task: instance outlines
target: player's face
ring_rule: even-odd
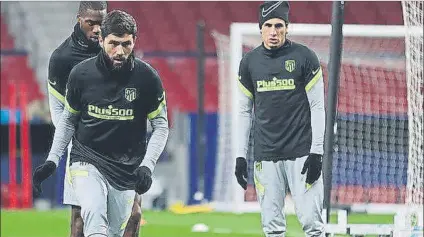
[[[263,43],[264,41],[264,46],[269,49],[278,48],[283,45],[285,41],[288,28],[284,20],[278,18],[274,18],[265,22],[262,26],[261,32],[262,38]]]
[[[92,10],[88,9],[83,15],[78,16],[78,20],[81,28],[85,34],[87,39],[91,40],[93,42],[98,42],[100,34],[100,30],[101,24],[103,20],[106,15],[106,10]]]
[[[109,58],[113,64],[113,69],[120,69],[124,64],[129,57],[133,50],[135,43],[135,37],[131,34],[125,34],[122,36],[118,36],[110,34],[104,38],[106,39],[101,39],[100,43],[101,43],[103,47]]]

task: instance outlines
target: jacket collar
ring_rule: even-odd
[[[98,55],[97,54],[96,65],[105,75],[115,77],[115,76],[119,77],[123,76],[121,77],[129,76],[132,72],[134,68],[135,60],[134,52],[132,53],[124,64],[121,69],[117,70],[112,70],[112,63],[111,61],[104,50],[102,49]]]
[[[82,30],[79,23],[76,23],[74,27],[74,30],[72,34],[71,33],[71,37],[75,45],[79,48],[85,51],[92,52],[99,52],[101,48],[98,42],[93,42],[87,38],[85,34]]]
[[[284,43],[281,47],[274,49],[267,49],[264,45],[264,43],[261,44],[262,51],[263,51],[265,55],[272,57],[281,56],[279,55],[284,54],[287,49],[292,45],[292,41],[291,41],[288,39],[286,39]]]

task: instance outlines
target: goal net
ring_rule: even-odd
[[[423,170],[424,144],[423,133],[424,129],[423,114],[424,87],[423,62],[423,35],[410,30],[416,27],[423,29],[423,14],[424,2],[414,1],[403,1],[404,21],[407,29],[405,41],[406,45],[406,68],[408,95],[408,112],[410,137],[409,144],[408,180],[407,185],[407,203],[423,205],[424,198],[423,191],[424,183],[423,178]]]
[[[423,71],[422,4],[420,13],[411,6],[404,26],[356,25],[345,25],[339,87],[333,156],[331,201],[333,206],[351,206],[352,210],[375,212],[396,212],[396,207],[404,207],[406,203],[423,204]],[[234,176],[235,158],[233,136],[234,130],[236,101],[233,97],[237,88],[236,80],[239,64],[243,54],[261,44],[258,25],[254,23],[232,23],[229,36],[217,32],[213,33],[217,50],[219,70],[219,95],[218,150],[213,202],[216,209],[221,211],[240,212],[259,211],[253,184],[253,162],[251,141],[248,155],[249,167],[248,189],[245,193],[239,186]],[[290,24],[288,38],[293,41],[307,45],[317,53],[322,65],[326,86],[328,82],[328,66],[330,47],[331,25],[303,24]]]

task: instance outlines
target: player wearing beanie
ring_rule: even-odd
[[[261,216],[263,231],[267,237],[284,237],[286,230],[285,216],[283,212],[285,195],[289,190],[295,203],[297,216],[307,236],[319,237],[324,236],[324,226],[322,214],[323,202],[323,183],[321,174],[323,149],[323,140],[325,127],[324,88],[322,72],[319,61],[315,53],[308,47],[292,41],[286,38],[289,28],[289,5],[287,1],[279,2],[264,2],[259,8],[259,26],[262,38],[262,44],[245,55],[240,62],[238,82],[239,86],[236,130],[237,152],[235,174],[239,184],[246,190],[247,166],[246,157],[252,116],[254,125],[253,133],[254,145],[254,180],[258,198],[261,208]],[[251,115],[254,107],[254,116]]]

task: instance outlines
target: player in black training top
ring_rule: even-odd
[[[254,180],[261,211],[263,230],[266,236],[279,237],[285,236],[286,227],[285,218],[283,211],[286,192],[290,190],[291,196],[294,201],[298,218],[307,236],[321,237],[325,234],[322,214],[323,196],[323,184],[321,174],[325,122],[324,101],[324,89],[322,73],[319,60],[314,52],[306,46],[292,41],[286,38],[289,28],[289,22],[288,18],[289,6],[288,2],[281,2],[270,1],[262,4],[259,8],[259,27],[261,31],[262,41],[261,45],[244,55],[240,63],[238,82],[240,89],[236,91],[239,104],[236,124],[236,161],[235,174],[239,184],[246,190],[247,166],[246,158],[249,134],[251,128],[252,108],[254,108],[253,128],[254,150]]]
[[[54,126],[56,126],[64,108],[65,89],[71,69],[77,64],[84,60],[95,56],[100,52],[101,48],[98,41],[99,40],[101,23],[106,15],[107,3],[103,1],[81,1],[79,7],[78,16],[77,14],[78,23],[74,26],[74,30],[70,36],[52,53],[49,63],[48,85],[50,112]],[[64,185],[63,203],[72,207],[71,222],[71,236],[76,237],[84,236],[80,206],[72,188],[69,169],[69,153],[67,157]],[[141,216],[141,197],[138,195],[135,196],[133,211],[125,231],[128,236],[138,235]],[[41,187],[35,178],[34,183],[36,197],[41,193]],[[71,147],[70,143],[68,150],[70,153]]]
[[[133,50],[136,39],[137,27],[134,18],[121,10],[108,13],[102,24],[100,43],[103,49],[96,57],[85,60],[74,67],[71,71],[66,89],[65,108],[56,129],[52,147],[46,163],[57,163],[73,136],[70,171],[74,191],[81,207],[85,236],[122,236],[123,230],[132,209],[135,192],[142,194],[149,190],[152,182],[151,175],[158,159],[167,141],[168,129],[165,94],[158,74],[150,65],[134,57]],[[150,120],[153,130],[148,146],[146,142],[146,133],[147,119]],[[47,174],[39,179],[44,180]]]

